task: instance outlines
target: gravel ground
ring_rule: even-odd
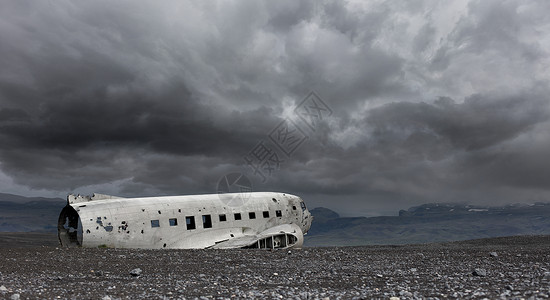
[[[0,298],[12,299],[202,299],[258,298],[279,299],[364,299],[377,298],[394,299],[431,298],[546,299],[550,297],[550,236],[512,237],[440,244],[322,248],[307,248],[289,251],[241,250],[146,250],[61,248],[51,247],[17,248],[1,248],[0,285]]]

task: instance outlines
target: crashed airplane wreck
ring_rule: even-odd
[[[67,204],[60,213],[58,224],[58,237],[62,246],[163,249],[198,249],[213,248],[218,249],[245,248],[271,249],[300,248],[303,244],[303,237],[310,228],[313,218],[300,197],[284,193],[262,192],[218,194],[136,198],[123,198],[98,194],[92,196],[68,195]],[[238,206],[231,202],[235,199],[240,199]]]

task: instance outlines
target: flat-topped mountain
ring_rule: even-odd
[[[550,203],[537,203],[530,205],[519,204],[496,207],[489,207],[460,204],[426,204],[399,211],[399,216],[362,217],[344,218],[339,217],[337,213],[325,208],[315,208],[311,212],[315,218],[311,229],[306,238],[306,245],[311,246],[394,244],[401,244],[467,240],[472,239],[504,236],[550,234]]]

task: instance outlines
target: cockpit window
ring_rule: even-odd
[[[302,210],[305,211],[306,210],[306,206],[304,202],[302,201],[300,205],[301,205]]]

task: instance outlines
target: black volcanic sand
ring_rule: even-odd
[[[440,244],[322,248],[307,248],[289,251],[239,250],[148,250],[61,248],[43,246],[31,248],[1,248],[0,285],[0,298],[25,299],[184,299],[268,298],[273,299],[349,299],[397,297],[401,299],[420,298],[519,298],[545,299],[550,296],[550,235],[488,239]],[[143,270],[139,276],[129,274],[136,268]]]
[[[48,246],[55,247],[60,244],[58,240],[57,234],[51,233],[25,232],[0,232],[0,248],[24,248],[29,247]]]

